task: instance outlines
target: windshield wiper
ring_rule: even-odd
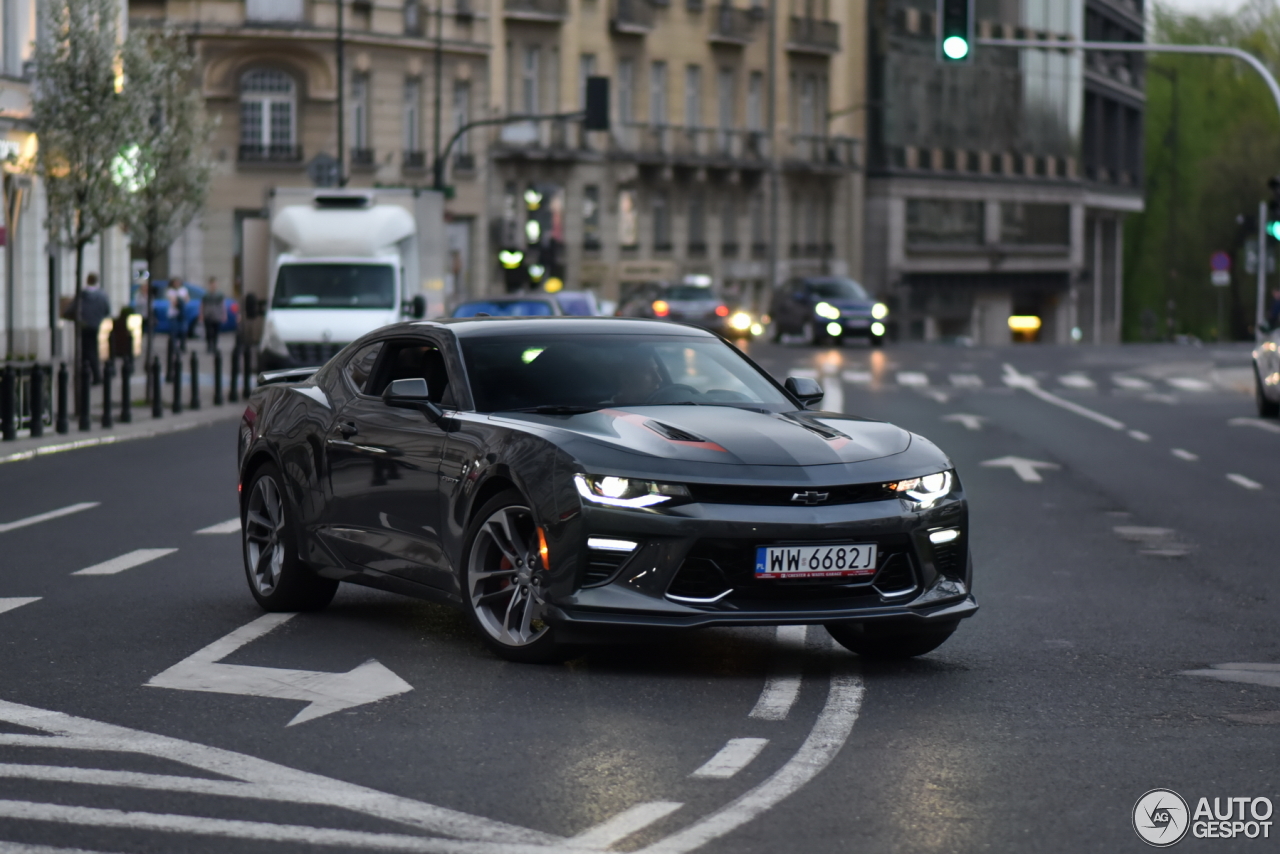
[[[564,415],[581,414],[598,411],[601,407],[585,405],[540,405],[538,406],[512,409],[506,411],[553,415]]]

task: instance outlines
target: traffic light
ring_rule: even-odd
[[[944,62],[966,62],[971,60],[973,35],[973,0],[938,0],[938,37],[939,57]]]

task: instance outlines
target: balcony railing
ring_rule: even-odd
[[[709,40],[714,43],[737,45],[747,45],[754,39],[758,18],[750,10],[737,8],[726,3],[712,9],[712,23]]]
[[[786,158],[789,162],[820,167],[843,169],[851,169],[858,167],[858,140],[847,137],[831,137],[819,135],[795,135],[790,138]]]
[[[737,163],[761,163],[768,158],[768,140],[764,132],[676,126],[656,126],[630,123],[616,129],[614,135],[615,150],[644,158],[696,162],[714,166],[718,162],[733,161]]]
[[[238,151],[238,158],[240,162],[275,162],[282,163],[302,161],[302,147],[294,145],[272,144],[240,144]]]
[[[829,54],[839,52],[839,26],[837,22],[807,17],[792,16],[790,20],[788,46],[788,50]]]
[[[645,35],[655,27],[655,17],[654,8],[650,0],[613,0],[612,29],[617,33],[637,35]]]
[[[426,159],[425,152],[416,150],[412,151],[405,151],[403,154],[403,168],[407,170],[421,170],[425,168],[426,164]]]
[[[365,167],[370,167],[374,165],[375,156],[372,148],[352,148],[350,151],[350,161],[352,166]]]
[[[566,19],[568,14],[566,0],[504,0],[505,17],[519,19],[546,21],[560,21]]]
[[[495,145],[501,149],[571,149],[583,147],[585,134],[581,131],[581,122],[552,119],[542,119],[516,122],[500,126],[496,132]]]

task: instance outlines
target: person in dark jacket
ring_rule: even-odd
[[[216,277],[210,277],[208,281],[207,290],[201,301],[201,315],[204,325],[207,349],[209,353],[214,353],[217,349],[218,335],[227,319],[227,313],[225,297],[219,290]]]
[[[92,384],[97,385],[101,383],[101,367],[98,338],[101,325],[111,314],[109,299],[99,286],[98,274],[90,273],[86,278],[77,304],[73,301],[71,318],[76,318],[78,311],[81,324],[80,331],[80,350],[81,358],[91,377]]]

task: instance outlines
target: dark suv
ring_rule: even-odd
[[[874,347],[883,344],[886,332],[884,321],[888,313],[887,306],[869,296],[857,281],[841,277],[806,277],[792,280],[774,294],[771,306],[772,336],[776,343],[785,334],[800,335],[815,345],[830,341],[839,344],[848,336],[866,337]]]

